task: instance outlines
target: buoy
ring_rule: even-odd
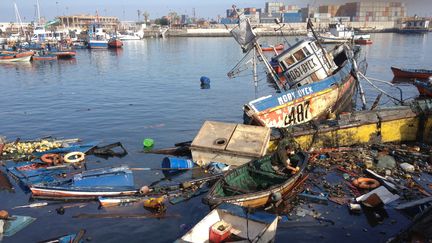
[[[200,79],[201,85],[210,85],[210,79],[208,77],[204,76],[203,75]]]
[[[380,184],[377,180],[370,178],[359,178],[357,179],[356,179],[352,182],[354,186],[355,186],[362,189],[374,189],[381,185]]]
[[[150,138],[147,138],[143,140],[143,146],[147,148],[150,147],[152,147],[154,144],[154,140]]]
[[[63,159],[61,155],[57,154],[51,154],[50,153],[42,155],[40,159],[42,162],[55,165],[59,163],[62,163]]]
[[[64,156],[64,161],[68,163],[75,163],[82,162],[85,158],[85,154],[81,152],[70,152]]]

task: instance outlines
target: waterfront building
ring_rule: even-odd
[[[337,16],[351,16],[351,21],[360,22],[374,21],[375,22],[396,21],[406,16],[406,7],[404,3],[398,2],[392,2],[375,1],[371,2],[355,2],[347,3],[341,6],[338,11]]]
[[[101,16],[95,15],[75,15],[71,16],[61,16],[57,17],[60,21],[60,26],[61,24],[64,28],[73,29],[85,29],[91,24],[97,22],[101,27],[102,28],[109,31],[113,31],[113,30],[118,28],[119,22],[120,24],[118,17]]]

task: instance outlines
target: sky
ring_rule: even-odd
[[[174,11],[180,14],[186,14],[193,17],[193,9],[195,9],[195,16],[199,17],[216,19],[218,15],[225,16],[225,11],[234,4],[239,7],[249,7],[264,8],[265,0],[163,0],[152,1],[148,0],[57,0],[39,0],[40,11],[42,16],[49,20],[60,15],[87,14],[95,14],[97,9],[99,15],[116,16],[121,20],[138,20],[137,9],[142,12],[147,11],[150,15],[150,19],[154,19],[165,15],[169,12]],[[16,1],[22,21],[29,22],[36,19],[36,4],[37,0],[0,0],[0,22],[6,22],[15,21],[15,13],[13,3]],[[432,16],[432,0],[398,0],[406,3],[409,15]],[[346,2],[354,2],[357,0],[290,0],[288,1],[282,1],[286,4],[293,4],[302,7],[308,4],[319,6],[319,5],[333,3],[338,4]],[[140,18],[143,18],[141,14]]]

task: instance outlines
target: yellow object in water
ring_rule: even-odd
[[[165,201],[165,197],[163,196],[156,198],[151,198],[144,200],[144,207],[150,208],[157,209],[161,207]]]

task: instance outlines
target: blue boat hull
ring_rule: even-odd
[[[88,47],[91,49],[104,49],[108,48],[108,42],[106,41],[91,41],[88,43]]]

